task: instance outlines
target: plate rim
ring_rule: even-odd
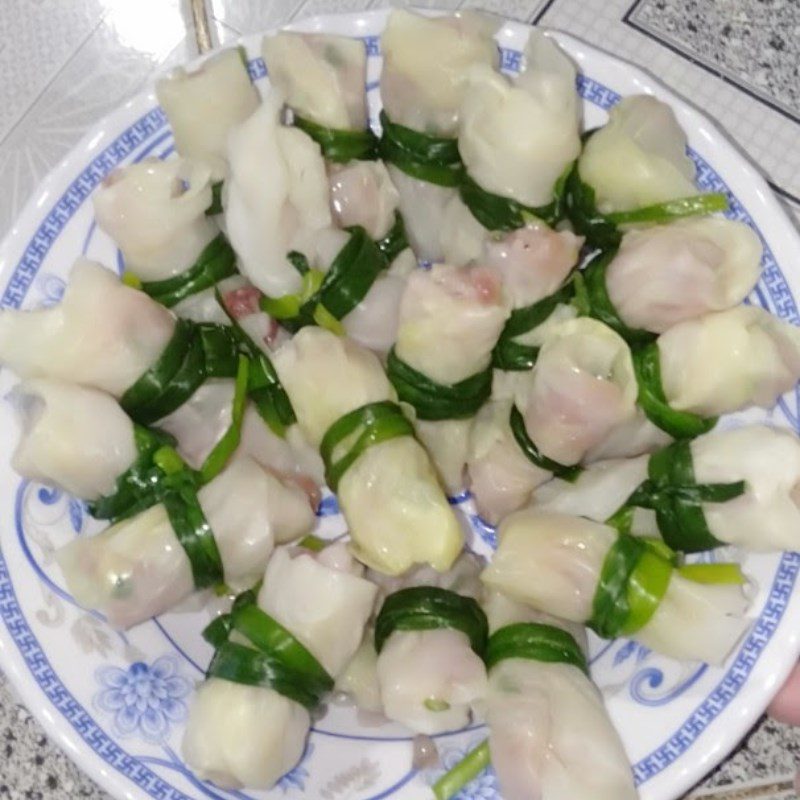
[[[750,190],[760,203],[757,213],[748,205],[748,213],[759,218],[758,226],[763,231],[766,228],[783,228],[778,235],[794,237],[796,246],[800,246],[800,236],[790,218],[748,155],[738,148],[715,122],[645,69],[625,59],[613,55],[571,34],[504,18],[504,25],[528,31],[534,28],[554,33],[556,40],[567,42],[571,53],[584,49],[593,60],[599,57],[610,69],[623,69],[628,77],[637,76],[645,91],[650,91],[669,101],[679,117],[688,116],[694,128],[710,131],[710,139],[728,151],[725,156],[737,160],[737,169],[751,184]],[[38,216],[36,225],[42,224],[40,209],[68,173],[73,177],[80,174],[90,152],[96,155],[117,139],[121,128],[130,127],[132,110],[155,104],[154,83],[166,71],[162,70],[148,78],[146,85],[130,99],[97,121],[63,159],[48,172],[17,216],[11,228],[0,243],[0,277],[16,266],[10,260],[15,248],[27,237],[19,228]],[[130,779],[115,770],[112,772],[104,769],[98,755],[76,733],[60,729],[72,727],[62,717],[55,720],[49,714],[49,698],[43,697],[41,688],[30,678],[20,654],[16,652],[5,626],[0,626],[0,653],[4,654],[3,666],[10,680],[28,708],[53,740],[81,770],[114,796],[133,798],[140,795],[131,793],[125,785],[131,783]],[[281,29],[323,29],[333,21],[354,26],[356,21],[365,18],[373,22],[385,18],[389,10],[368,10],[368,11],[315,15],[281,28],[274,28],[246,35],[187,61],[184,65],[195,66],[219,51],[254,41]],[[743,732],[726,736],[728,743],[716,746],[717,752],[696,770],[702,769],[704,775],[730,753]],[[782,675],[773,668],[773,681],[765,690],[770,697],[791,669],[793,662],[788,660]],[[692,770],[684,770],[682,785],[687,788],[699,778]],[[750,708],[748,729],[761,713],[758,702]],[[800,635],[794,633],[791,644],[794,651],[800,650]],[[775,243],[769,241],[775,234],[764,235],[765,243],[775,250]],[[43,699],[48,700],[48,708],[41,707]],[[585,57],[574,56],[580,65]],[[760,216],[769,215],[769,224]],[[738,727],[746,724],[741,718]]]

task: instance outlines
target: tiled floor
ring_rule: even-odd
[[[795,0],[432,0],[422,0],[414,5],[443,8],[475,7],[570,32],[647,68],[712,115],[757,163],[794,211],[800,212],[800,2]],[[87,129],[141,87],[156,73],[193,56],[198,51],[189,0],[0,0],[0,169],[4,190],[0,195],[0,236],[9,227],[39,180],[74,146]],[[5,757],[0,765],[0,798],[105,798],[47,739],[0,675],[0,743]],[[766,721],[753,732],[744,745],[690,797],[723,800],[784,800],[797,796],[793,786],[800,745],[800,731]],[[210,37],[215,44],[231,42],[241,34],[278,26],[300,16],[389,5],[382,0],[207,0]]]

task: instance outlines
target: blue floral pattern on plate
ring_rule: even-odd
[[[169,733],[171,724],[184,721],[189,713],[185,700],[192,688],[192,682],[178,674],[177,664],[173,657],[163,656],[150,665],[140,661],[131,664],[127,669],[111,666],[102,667],[96,673],[98,681],[104,688],[95,695],[94,702],[99,709],[113,715],[113,727],[120,736],[129,736],[137,733],[149,742],[163,742]]]

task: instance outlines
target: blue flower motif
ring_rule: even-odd
[[[305,792],[305,782],[309,776],[309,771],[302,765],[311,754],[314,748],[312,744],[308,743],[304,752],[300,760],[296,766],[277,781],[277,786],[282,790],[284,794],[295,789],[301,792]]]
[[[152,742],[162,742],[169,732],[170,724],[185,721],[188,711],[184,700],[191,691],[192,682],[177,674],[176,662],[170,657],[161,657],[150,666],[142,662],[135,662],[126,669],[114,667],[103,667],[96,672],[97,679],[104,688],[95,695],[94,702],[98,708],[113,715],[113,724],[116,732],[121,736],[128,736],[138,732],[146,740]]]
[[[41,303],[42,307],[49,307],[58,303],[62,298],[65,290],[66,284],[64,280],[58,276],[48,273],[42,273],[38,276],[37,280],[43,296]]]

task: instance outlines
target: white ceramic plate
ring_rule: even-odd
[[[180,742],[190,694],[211,653],[198,634],[210,613],[194,604],[123,634],[111,631],[98,615],[75,606],[52,559],[54,549],[74,536],[90,534],[99,528],[75,499],[16,476],[8,466],[8,445],[0,461],[0,649],[2,664],[39,720],[80,766],[117,798],[200,798],[311,797],[326,800],[378,800],[382,798],[428,798],[436,772],[416,773],[411,769],[411,738],[400,726],[371,726],[348,708],[332,708],[316,722],[304,760],[269,793],[224,791],[194,778],[180,757]],[[592,643],[592,671],[626,745],[643,800],[674,800],[728,754],[761,713],[795,661],[800,645],[800,596],[793,592],[800,565],[799,554],[747,557],[744,567],[757,583],[752,629],[723,669],[672,662],[625,641]],[[95,228],[89,196],[113,168],[151,156],[168,157],[173,150],[170,131],[151,91],[138,96],[98,125],[42,185],[0,249],[0,306],[30,308],[59,301],[72,260],[82,252],[111,266],[121,266],[114,245]],[[761,178],[709,121],[643,72],[565,35],[556,36],[580,66],[587,127],[598,125],[619,96],[649,91],[670,103],[688,133],[702,189],[729,191],[732,217],[754,225],[765,241],[763,276],[751,300],[800,325],[795,297],[800,285],[796,256],[800,240]],[[315,18],[296,27],[363,37],[369,56],[368,94],[375,117],[378,103],[379,37],[386,12]],[[437,737],[443,764],[449,767],[485,735],[479,726]],[[504,71],[516,72],[529,28],[509,22],[498,35]],[[793,391],[771,413],[748,416],[798,428],[799,396]],[[494,535],[472,512],[468,498],[454,498],[473,525],[472,546],[486,553]],[[459,794],[460,800],[500,798],[490,769]],[[266,84],[264,63],[259,57],[261,36],[246,38],[252,76],[263,89]],[[323,535],[344,530],[330,496],[319,511]],[[0,433],[9,445],[17,435],[9,404],[0,403]],[[6,370],[0,376],[0,396],[4,396],[15,379]]]

